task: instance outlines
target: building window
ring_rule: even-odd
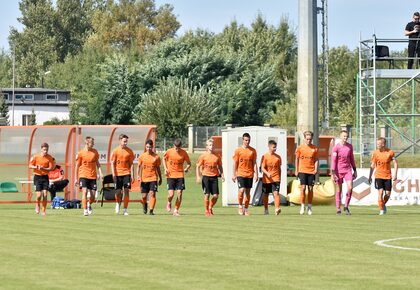
[[[15,96],[15,100],[27,101],[31,101],[34,100],[34,95],[32,94],[16,94]]]
[[[56,101],[57,99],[57,95],[55,94],[47,94],[46,96],[46,100],[49,101]]]
[[[8,93],[4,93],[2,94],[5,101],[8,101],[9,99],[9,94]]]
[[[32,94],[25,94],[24,97],[25,100],[34,100],[34,95]]]
[[[25,126],[32,125],[36,119],[36,115],[34,114],[23,114],[22,117],[22,125]]]
[[[15,94],[15,100],[23,100],[24,98],[22,94]]]

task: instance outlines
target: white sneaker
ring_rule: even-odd
[[[301,205],[300,214],[301,215],[303,215],[305,213],[305,209],[304,205]]]
[[[115,213],[118,214],[119,214],[120,208],[120,207],[119,203],[116,203],[115,209]]]
[[[93,211],[91,206],[88,202],[88,205],[87,210],[89,215],[91,215]]]
[[[180,210],[174,209],[173,214],[173,216],[180,216],[179,211]]]
[[[312,215],[312,208],[308,208],[307,214],[310,215]]]
[[[123,209],[123,214],[124,216],[128,216],[129,214],[128,215],[127,209]]]
[[[384,215],[384,210],[380,210],[379,215]]]
[[[264,209],[264,215],[269,215],[269,210],[268,209]]]
[[[88,216],[89,214],[87,209],[84,209],[84,216]]]

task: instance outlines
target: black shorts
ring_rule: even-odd
[[[35,187],[35,189],[38,193],[39,191],[48,190],[49,188],[49,180],[48,175],[35,175],[33,180]]]
[[[119,190],[124,188],[127,189],[131,189],[131,175],[126,175],[122,176],[117,176],[116,179],[116,187],[115,189]]]
[[[170,190],[185,190],[185,182],[184,178],[167,178],[167,189]]]
[[[96,191],[97,189],[97,184],[96,179],[80,178],[79,179],[79,187],[82,188],[87,188],[88,190],[92,190]]]
[[[381,179],[375,178],[375,188],[378,189],[382,189],[386,191],[391,191],[392,189],[392,180],[390,179]]]
[[[263,186],[263,191],[266,195],[267,194],[275,192],[279,192],[280,188],[280,182],[275,182],[271,183],[264,183]]]
[[[152,181],[150,182],[141,182],[140,186],[141,188],[141,193],[145,193],[154,192],[156,193],[158,190],[158,182],[156,181]]]
[[[253,178],[250,178],[240,177],[238,175],[237,180],[238,188],[242,188],[251,189],[253,184]]]
[[[218,179],[218,177],[216,176],[203,176],[202,179],[202,183],[203,193],[206,194],[219,194]]]
[[[315,176],[314,174],[302,173],[298,173],[298,177],[300,181],[300,184],[303,185],[313,186],[315,182]]]

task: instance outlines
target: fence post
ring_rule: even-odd
[[[192,124],[188,124],[188,153],[194,153],[194,125]]]

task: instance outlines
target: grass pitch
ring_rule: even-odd
[[[204,217],[201,192],[190,176],[187,180],[187,185],[180,217],[173,217],[164,210],[166,193],[163,186],[159,192],[155,216],[143,215],[140,205],[132,203],[129,207],[130,216],[114,215],[114,204],[95,205],[93,216],[84,217],[81,210],[47,210],[46,218],[35,214],[32,205],[0,205],[0,289],[234,289],[410,289],[419,288],[420,252],[381,247],[373,243],[378,240],[402,237],[420,236],[420,208],[416,206],[404,207],[390,207],[388,216],[379,216],[375,207],[352,207],[352,216],[336,216],[334,206],[314,206],[314,216],[299,216],[297,206],[284,207],[281,216],[275,216],[271,207],[269,216],[264,216],[262,207],[252,208],[250,217],[238,216],[236,208],[222,208],[219,203],[215,210],[215,217]],[[389,244],[420,249],[420,239],[394,241]]]

